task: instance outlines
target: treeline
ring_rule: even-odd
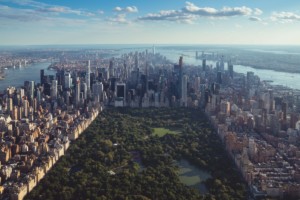
[[[70,147],[66,156],[62,157],[34,190],[25,199],[156,199],[246,199],[246,187],[239,174],[226,154],[220,140],[213,132],[201,111],[192,109],[176,109],[162,108],[140,109],[114,108],[105,110],[80,137]],[[208,193],[204,195],[197,190],[188,187],[181,183],[178,176],[179,170],[174,161],[183,157],[197,166],[210,172],[213,177],[204,182],[208,189]],[[180,131],[180,134],[168,134],[162,137],[153,136],[152,131],[153,127],[163,127]]]

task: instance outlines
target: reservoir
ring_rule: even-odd
[[[192,187],[198,190],[203,194],[207,193],[207,189],[203,182],[209,178],[211,178],[211,175],[207,172],[203,170],[202,170],[195,166],[191,164],[186,160],[184,159],[182,159],[176,162],[176,163],[179,167],[179,178],[181,182],[190,187]]]

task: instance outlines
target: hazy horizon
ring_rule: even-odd
[[[53,46],[147,46],[152,48],[153,46],[156,47],[179,46],[193,47],[202,46],[206,46],[217,47],[221,46],[228,47],[300,47],[300,44],[223,44],[197,43],[198,44],[192,43],[142,43],[81,43],[71,43],[69,44],[22,44],[16,45],[18,44],[12,44],[4,45],[0,44],[0,47],[32,47]]]

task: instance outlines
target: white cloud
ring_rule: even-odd
[[[185,9],[190,12],[195,12],[200,10],[202,8],[200,8],[194,4],[190,2],[186,2],[186,4]],[[215,8],[214,10],[210,10],[212,11],[216,11]]]
[[[258,17],[254,16],[248,18],[250,19],[248,20],[253,21],[262,21],[262,19]]]
[[[251,21],[255,21],[260,22],[260,23],[265,25],[269,24],[270,20],[274,22],[283,23],[281,24],[292,23],[298,21],[300,21],[300,15],[296,13],[292,12],[288,12],[284,11],[280,12],[273,12],[269,18],[267,19],[263,19],[260,17],[257,16],[262,14],[262,10],[260,13],[260,10],[256,8],[255,7],[253,14],[253,15],[257,15],[249,17],[250,22]]]
[[[2,2],[7,2],[16,4],[22,6],[28,6],[38,8],[42,8],[48,5],[48,4],[32,0],[0,0]]]
[[[259,15],[263,14],[263,11],[258,8],[255,8],[254,11],[254,15]]]
[[[53,12],[59,12],[64,13],[69,12],[69,9],[65,7],[51,7],[43,9],[46,11]]]
[[[188,23],[190,24],[198,18],[196,15],[188,14],[181,12],[183,11],[169,10],[163,10],[158,13],[151,13],[143,17],[137,18],[140,20],[149,20],[158,21],[162,20],[178,22],[184,23]]]
[[[128,6],[124,8],[122,8],[118,6],[114,8],[114,11],[119,12],[121,12],[134,13],[138,12],[138,8],[135,6]]]
[[[137,7],[133,6],[129,6],[125,8],[126,11],[131,13],[135,12],[139,12],[138,11]]]
[[[253,10],[250,8],[244,6],[240,7],[223,7],[222,9],[218,10],[216,8],[208,7],[199,7],[194,4],[190,2],[186,2],[186,6],[179,10],[164,10],[157,13],[150,13],[143,17],[139,17],[138,20],[144,20],[161,21],[165,20],[166,21],[171,21],[184,22],[188,21],[189,23],[194,21],[198,19],[200,17],[221,18],[237,16],[248,16],[252,14]],[[260,11],[256,10],[254,10],[258,12]]]
[[[201,16],[220,17],[241,16],[239,15],[249,15],[252,13],[252,9],[244,6],[240,7],[223,7],[222,9],[218,10],[214,8],[209,7],[205,7],[201,8],[190,2],[186,2],[186,6],[181,10],[186,13],[190,13],[195,14]]]
[[[62,6],[48,6],[46,7],[37,9],[38,12],[50,13],[63,14],[71,14],[85,16],[90,17],[95,15],[94,13],[83,11],[85,10],[80,10],[72,9],[68,7]]]
[[[126,14],[119,14],[114,17],[108,19],[110,22],[124,24],[128,24],[131,22],[126,19]]]
[[[97,13],[101,15],[105,13],[104,12],[103,10],[97,10]]]
[[[232,7],[234,8],[229,7],[225,7],[219,11],[219,12],[215,15],[224,17],[229,16],[227,17],[232,16],[238,16],[251,15],[252,11],[252,9],[245,6],[241,6],[243,7]]]
[[[46,13],[65,14],[71,14],[85,16],[90,17],[95,15],[94,13],[90,12],[86,12],[85,10],[77,9],[73,9],[69,7],[64,6],[52,5],[36,1],[32,0],[0,0],[0,2],[7,2],[15,4],[21,6],[20,8],[16,8],[14,9],[19,9],[20,11],[29,10],[32,12],[39,12],[35,14],[37,15],[42,13],[46,14]],[[11,13],[11,15],[18,15],[15,13]],[[23,6],[26,6],[26,8],[23,8]]]
[[[120,7],[116,7],[115,6],[114,11],[121,11],[124,10]]]
[[[26,26],[24,22],[26,22],[26,24],[43,24],[43,27],[48,26],[67,26],[72,27],[82,25],[86,23],[86,20],[80,19],[68,18],[56,16],[54,17],[39,13],[37,11],[29,9],[25,9],[13,8],[6,6],[0,6],[0,21],[1,25],[4,22],[8,22],[11,27],[13,27],[17,24],[22,24],[22,26]]]
[[[41,16],[37,14],[34,10],[28,9],[23,9],[13,8],[6,6],[0,6],[0,18],[11,20],[15,20],[24,22],[29,21],[39,21],[44,18],[45,18],[45,16]]]
[[[296,21],[300,21],[300,15],[297,14],[292,12],[275,12],[270,16],[272,17],[270,17],[272,21],[277,21],[281,23],[290,23]]]
[[[52,7],[47,7],[38,9],[37,11],[42,12],[57,13],[71,14],[75,14],[80,15],[82,14],[82,12],[78,10],[73,10],[67,7],[61,6],[54,6]]]

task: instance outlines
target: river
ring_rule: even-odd
[[[270,80],[274,81],[270,84],[276,85],[280,85],[287,86],[293,89],[299,89],[300,91],[300,74],[298,73],[280,72],[272,70],[262,69],[257,69],[249,66],[239,65],[234,65],[234,71],[238,73],[242,73],[246,74],[249,70],[253,72],[260,77],[261,80]],[[173,62],[176,63],[178,62],[180,56],[183,55],[183,63],[187,65],[203,66],[202,65],[202,60],[196,59],[195,58],[195,51],[190,51],[170,50],[158,49],[157,51]],[[216,66],[216,62],[214,61],[207,61],[206,63],[213,66],[214,67]],[[227,63],[224,68],[227,69]]]
[[[0,91],[2,91],[9,86],[19,86],[23,85],[25,80],[39,82],[40,78],[40,70],[45,68],[45,74],[48,75],[56,73],[54,71],[46,70],[50,63],[48,62],[43,62],[29,65],[25,67],[15,69],[11,68],[4,71],[6,75],[5,80],[0,80]],[[238,65],[234,65],[234,71],[240,73],[246,74],[249,70],[253,72],[260,77],[261,80],[273,80],[272,84],[276,85],[280,85],[287,86],[294,89],[300,89],[300,74],[298,73],[280,72],[272,70],[260,69],[256,69],[252,67],[248,66]],[[156,48],[156,52],[160,53],[168,58],[171,62],[177,63],[181,55],[183,55],[184,64],[189,65],[196,65],[194,66],[202,65],[202,60],[195,59],[195,51],[187,50],[181,50],[177,47],[173,49]],[[207,61],[207,65],[213,65],[215,68],[215,61]],[[146,50],[142,48],[141,48],[135,50],[141,51]],[[133,49],[126,49],[126,51],[136,51]],[[123,50],[119,53],[124,52]],[[225,64],[225,69],[227,67]]]
[[[55,71],[47,70],[47,67],[52,63],[46,62],[40,62],[42,63],[38,63],[30,64],[24,67],[18,68],[20,67],[13,68],[9,68],[5,70],[4,69],[5,74],[5,78],[4,80],[0,80],[0,93],[8,87],[10,86],[19,87],[23,85],[24,85],[24,81],[35,81],[35,83],[39,83],[40,81],[40,71],[41,69],[45,69],[45,75],[53,75],[56,73]]]

